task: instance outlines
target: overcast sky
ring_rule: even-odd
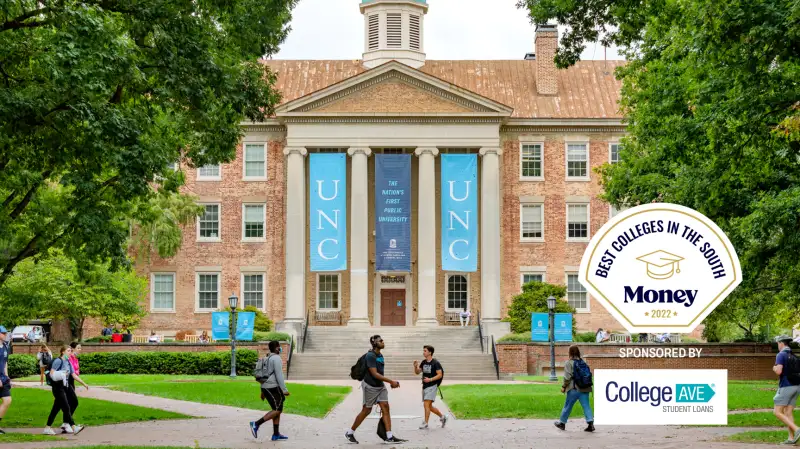
[[[534,26],[530,24],[526,11],[516,8],[517,0],[427,0],[430,6],[425,19],[425,47],[427,58],[438,60],[447,59],[522,59],[526,53],[534,51]],[[360,0],[300,0],[294,12],[291,24],[292,30],[275,59],[360,59],[363,51],[363,17],[359,10]],[[589,43],[581,59],[604,59],[604,48],[599,44]],[[614,48],[608,48],[606,56],[609,60],[621,59]]]

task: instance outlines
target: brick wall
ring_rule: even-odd
[[[746,343],[724,344],[705,343],[701,344],[689,344],[629,345],[584,343],[578,345],[582,355],[593,369],[727,369],[729,380],[774,380],[776,375],[771,371],[776,357],[770,344]],[[550,361],[550,348],[548,344],[531,343],[527,344],[498,343],[497,348],[501,373],[506,377],[517,375],[549,375]],[[619,356],[620,348],[701,348],[702,352],[700,358],[623,358]],[[570,344],[555,344],[556,367],[559,373],[567,360]]]

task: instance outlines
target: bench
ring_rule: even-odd
[[[148,343],[148,340],[149,336],[140,336],[134,335],[132,338],[132,343]]]
[[[631,341],[631,335],[629,334],[611,334],[609,340],[609,342],[614,343],[630,343]]]
[[[455,311],[457,312],[452,312],[446,311],[445,314],[445,322],[454,322],[458,323],[460,322],[459,317],[459,313],[461,312]]]
[[[183,341],[189,343],[198,343],[199,341],[199,335],[185,335]]]

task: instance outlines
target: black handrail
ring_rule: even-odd
[[[294,344],[293,337],[294,336],[290,335],[290,345],[289,354],[287,359],[286,378],[288,381],[289,377],[290,369],[293,352]]]
[[[303,334],[301,344],[301,348],[300,352],[304,352],[304,348],[306,340],[306,336],[309,322],[309,311],[307,311],[307,314],[305,320],[303,324]]]
[[[479,331],[479,335],[481,346],[481,350],[483,354],[485,352],[484,345],[484,341],[483,337],[481,321],[480,316],[480,312],[478,312],[477,316],[477,320]]]
[[[494,336],[491,337],[492,349],[493,356],[497,377],[497,379],[500,380],[499,361],[497,354],[496,346],[494,338]]]

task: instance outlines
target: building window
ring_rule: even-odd
[[[244,179],[255,179],[266,180],[266,153],[265,144],[245,144],[244,151]]]
[[[386,148],[382,150],[383,155],[384,154],[404,154],[404,149],[400,148]]]
[[[543,240],[543,205],[539,204],[521,204],[521,240]]]
[[[339,287],[339,274],[318,274],[317,279],[317,294],[318,310],[330,309],[333,310],[338,310],[340,306],[339,301],[340,292]]]
[[[589,311],[587,290],[583,286],[578,280],[578,274],[567,274],[567,302],[579,312],[585,312]]]
[[[447,281],[447,310],[462,310],[468,306],[469,290],[468,279],[466,275],[457,274],[453,275],[449,275]]]
[[[544,273],[521,273],[521,285],[524,285],[530,282],[544,282]]]
[[[197,281],[198,310],[214,310],[218,309],[219,291],[219,273],[208,273],[206,274],[197,274]]]
[[[206,165],[198,168],[197,176],[197,180],[202,181],[216,181],[221,180],[221,168],[219,164],[212,165]]]
[[[537,143],[535,144],[522,144],[521,151],[521,177],[531,179],[541,179],[543,176],[543,157],[542,144]]]
[[[615,163],[619,162],[619,154],[620,144],[616,143],[611,143],[609,146],[609,155],[610,163],[614,164]]]
[[[340,153],[340,149],[338,148],[320,148],[316,151],[319,153],[326,154],[331,154]]]
[[[588,179],[588,144],[580,143],[582,144],[567,144],[567,178]]]
[[[264,274],[243,274],[242,279],[242,285],[243,303],[244,307],[251,306],[260,310],[264,310]]]
[[[265,237],[265,204],[243,204],[243,240],[258,240],[263,241]]]
[[[203,215],[199,218],[198,225],[198,240],[212,240],[214,241],[219,240],[220,236],[219,228],[220,212],[220,204],[205,204]]]
[[[174,311],[175,287],[175,273],[153,273],[151,276],[151,290],[152,296],[151,311]]]
[[[587,204],[567,204],[567,239],[581,240],[588,239],[589,233],[589,213]]]

